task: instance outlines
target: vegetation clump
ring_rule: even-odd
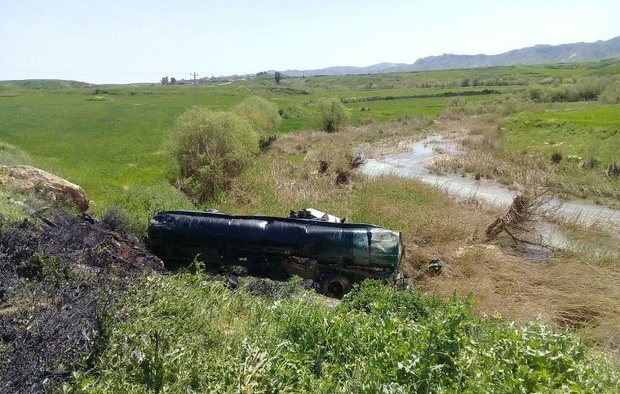
[[[178,185],[185,193],[194,198],[196,202],[202,202],[214,196],[228,187],[232,178],[238,175],[249,162],[251,157],[258,152],[259,142],[259,135],[252,126],[246,120],[231,112],[217,112],[193,106],[177,119],[173,132],[170,138],[171,152],[179,167],[181,176],[178,180]]]
[[[243,101],[234,108],[234,113],[247,120],[255,129],[259,136],[261,146],[264,146],[273,141],[274,137],[277,132],[282,118],[276,105],[270,102],[266,99],[258,96],[251,96]]]
[[[329,133],[338,131],[349,122],[350,116],[348,110],[338,98],[321,99],[318,104],[319,108],[319,122],[321,129]]]
[[[290,392],[335,393],[420,392],[429,393],[470,392],[605,392],[618,387],[617,369],[607,362],[590,358],[584,345],[570,334],[553,331],[538,322],[519,327],[480,317],[471,312],[471,300],[445,299],[424,295],[417,287],[399,292],[376,281],[367,281],[357,286],[336,307],[330,307],[311,293],[300,290],[275,298],[255,297],[243,288],[231,292],[220,282],[198,273],[172,276],[148,276],[137,282],[130,294],[104,324],[108,344],[98,360],[97,374],[77,374],[74,386],[89,392],[184,392],[189,388],[197,392]]]

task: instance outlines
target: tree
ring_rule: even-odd
[[[234,112],[248,121],[259,135],[261,146],[266,146],[274,139],[281,121],[281,117],[279,113],[276,105],[264,98],[257,96],[251,96],[243,101],[234,108]]]
[[[275,77],[275,81],[278,85],[279,84],[282,77],[282,74],[278,71],[276,71],[275,74],[274,79]]]
[[[166,77],[162,77],[161,82],[162,85],[167,85],[169,82],[168,76],[164,76]]]
[[[319,123],[321,128],[325,131],[329,133],[338,131],[346,124],[349,122],[349,112],[342,102],[336,98],[330,98],[328,99],[323,99],[319,101]]]
[[[180,178],[176,181],[180,188],[197,202],[203,202],[229,187],[231,179],[238,175],[250,161],[251,157],[259,150],[259,139],[257,133],[245,119],[231,112],[218,112],[210,111],[204,108],[194,107],[189,109],[177,119],[169,141],[169,148],[172,155],[176,160],[180,171]]]
[[[170,79],[170,84],[174,85],[175,83],[176,85],[176,78],[172,77]]]

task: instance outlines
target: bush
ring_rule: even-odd
[[[605,88],[599,96],[599,100],[607,104],[620,104],[620,82],[616,81],[615,83],[611,83]]]
[[[321,128],[325,131],[329,133],[338,131],[346,124],[349,122],[349,114],[347,109],[341,101],[336,98],[331,98],[327,99],[319,100],[319,109],[320,113],[319,122]]]
[[[261,97],[253,96],[246,99],[234,108],[234,113],[246,119],[255,129],[258,134],[261,141],[262,142],[268,141],[272,136],[276,134],[281,120],[280,114],[276,105]]]
[[[246,120],[235,114],[226,112],[212,112],[203,108],[193,107],[180,116],[177,120],[170,138],[170,149],[179,166],[181,177],[178,181],[178,187],[198,202],[203,202],[229,186],[230,179],[238,175],[249,161],[253,154],[258,153],[259,138],[256,132]]]
[[[587,101],[597,100],[604,90],[609,81],[601,78],[584,78],[571,85],[551,85],[549,86],[535,85],[530,86],[526,93],[526,97],[536,102],[564,102]]]
[[[603,91],[607,84],[607,80],[600,78],[582,78],[578,82],[571,86],[568,92],[569,94],[568,101],[592,101],[597,100],[599,96]]]

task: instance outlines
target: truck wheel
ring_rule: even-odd
[[[319,289],[321,293],[329,297],[337,298],[341,298],[347,293],[351,290],[351,285],[349,281],[345,276],[338,274],[329,274],[323,276],[320,282]]]

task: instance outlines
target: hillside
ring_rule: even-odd
[[[620,57],[620,36],[606,41],[599,41],[592,43],[576,43],[553,46],[549,45],[540,45],[514,50],[496,55],[487,55],[483,54],[473,55],[464,55],[446,54],[418,59],[413,65],[413,69],[417,71],[456,68],[463,68],[529,64],[558,63],[594,61],[610,58]]]
[[[366,74],[434,70],[516,65],[529,64],[561,63],[593,61],[620,57],[620,36],[605,41],[600,40],[592,43],[574,43],[558,45],[539,45],[513,50],[497,55],[488,55],[484,54],[470,55],[444,54],[437,56],[430,56],[416,60],[413,64],[397,63],[381,63],[365,67],[340,66],[309,70],[287,70],[282,73],[291,76]]]

